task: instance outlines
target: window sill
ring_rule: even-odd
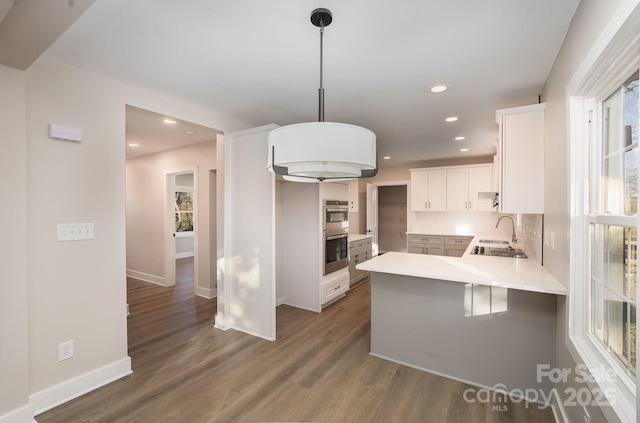
[[[566,344],[576,364],[576,369],[571,369],[571,374],[575,381],[585,383],[591,391],[591,397],[586,401],[578,395],[573,397],[577,404],[561,404],[562,407],[575,405],[584,406],[599,406],[608,421],[636,421],[636,388],[633,380],[627,375],[620,372],[617,367],[610,365],[608,355],[602,353],[588,336],[581,336],[573,334],[568,336]],[[563,392],[570,397],[572,392]]]

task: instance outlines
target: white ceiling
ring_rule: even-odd
[[[393,157],[380,165],[410,164],[428,160],[492,155],[497,134],[494,110],[536,103],[579,1],[575,0],[306,0],[207,0],[96,0],[45,53],[50,56],[95,72],[145,88],[167,93],[224,113],[244,127],[218,128],[229,132],[270,123],[281,125],[317,120],[319,76],[319,30],[309,22],[310,11],[322,6],[332,10],[334,21],[324,32],[324,59],[325,119],[365,126],[377,134],[379,156]],[[451,86],[449,92],[434,95],[427,89],[438,82]],[[456,123],[443,122],[450,114],[460,117]],[[465,141],[453,141],[455,136],[466,136]],[[0,63],[6,64],[1,53]]]

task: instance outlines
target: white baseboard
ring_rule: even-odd
[[[0,416],[0,423],[36,423],[36,420],[34,418],[35,413],[33,412],[33,408],[31,404],[29,404],[4,415]]]
[[[285,304],[285,298],[283,297],[281,297],[276,299],[276,307],[277,307],[281,305]]]
[[[190,252],[188,252],[176,253],[176,259],[186,258],[190,257],[194,257],[194,252],[192,251]]]
[[[73,399],[132,373],[130,356],[103,367],[97,369],[31,395],[30,402],[34,415],[39,414]]]
[[[126,276],[147,282],[150,282],[162,286],[166,286],[166,281],[164,277],[148,274],[129,269],[126,269]]]
[[[227,320],[229,319],[225,319],[223,315],[217,313],[214,318],[214,327],[220,330],[225,331],[231,328],[231,326]]]
[[[196,295],[208,299],[212,299],[217,297],[217,288],[211,288],[213,289],[198,287],[196,291]]]

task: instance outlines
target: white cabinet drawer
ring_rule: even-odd
[[[445,244],[453,246],[463,246],[466,248],[469,244],[473,238],[472,237],[458,236],[449,236],[445,237]]]
[[[332,280],[322,283],[322,305],[341,295],[346,292],[349,288],[349,273]]]
[[[411,242],[417,242],[431,244],[443,244],[444,242],[444,236],[434,235],[409,235],[408,237],[408,241]]]

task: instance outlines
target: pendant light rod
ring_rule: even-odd
[[[319,111],[318,118],[319,122],[324,122],[324,99],[323,76],[323,36],[325,27],[331,24],[332,20],[332,14],[327,8],[317,8],[311,14],[311,22],[316,26],[320,28],[320,77],[319,100]]]
[[[323,44],[324,24],[320,29],[320,76],[319,99],[319,109],[318,122],[324,122],[324,99],[323,76]]]

